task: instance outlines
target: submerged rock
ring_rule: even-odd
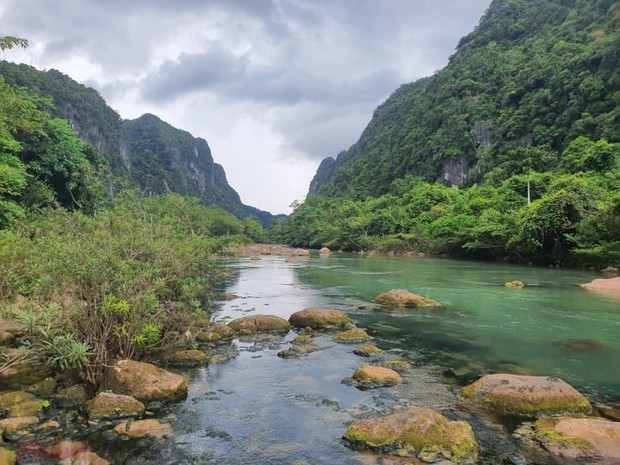
[[[253,334],[263,332],[288,332],[291,326],[289,322],[282,318],[274,315],[252,315],[235,319],[228,323],[229,328],[235,332],[245,334]]]
[[[173,436],[173,431],[171,425],[166,423],[162,423],[155,419],[149,419],[145,420],[141,420],[128,422],[120,422],[114,429],[119,435],[126,435],[133,438],[141,438],[147,436],[152,436],[160,438],[166,436]]]
[[[607,348],[603,343],[589,339],[571,339],[562,342],[561,344],[564,348],[573,350],[584,351],[590,351],[603,350]]]
[[[542,376],[531,376],[507,374],[492,374],[483,377],[474,383],[462,389],[462,395],[467,399],[471,399],[483,405],[503,413],[533,416],[559,414],[571,412],[580,413],[590,412],[592,408],[588,400],[570,385],[558,378]]]
[[[403,307],[417,307],[440,306],[440,303],[432,299],[421,296],[402,289],[393,289],[385,293],[379,294],[375,299],[377,302],[394,306]]]
[[[395,371],[391,369],[383,367],[366,364],[354,371],[352,378],[353,384],[357,387],[363,389],[370,389],[380,387],[388,387],[402,384],[403,381],[400,375]]]
[[[478,446],[471,427],[468,423],[460,421],[450,421],[442,415],[429,409],[411,408],[404,412],[380,418],[355,421],[349,427],[343,438],[348,445],[354,448],[368,449],[382,453],[410,457],[416,457],[425,462],[434,463],[445,459],[462,464],[472,464],[476,462],[478,450]]]
[[[106,370],[101,385],[101,391],[111,390],[115,393],[129,395],[143,402],[159,401],[172,402],[180,400],[187,395],[187,383],[184,377],[160,368],[148,363],[129,360],[119,360]]]
[[[358,328],[347,330],[333,337],[333,341],[344,343],[359,343],[370,339],[370,337],[366,331],[362,329]]]
[[[620,459],[620,423],[598,418],[584,418],[561,417],[557,418],[544,418],[537,421],[534,425],[534,438],[542,444],[545,449],[554,454],[564,457],[582,459],[595,459],[604,461],[610,459],[616,460]]]
[[[505,282],[505,287],[510,288],[523,288],[525,285],[522,281],[516,280],[512,281]]]
[[[85,403],[85,410],[90,420],[95,420],[112,419],[130,417],[139,417],[144,414],[145,408],[144,404],[133,397],[126,395],[116,394],[104,392],[100,392],[96,397],[90,400]]]
[[[298,328],[327,329],[348,327],[346,326],[353,324],[352,320],[343,312],[335,309],[327,308],[318,308],[310,307],[292,314],[289,319],[291,325]]]
[[[382,351],[376,345],[372,344],[363,344],[356,348],[353,352],[357,355],[364,357],[370,357],[371,355],[375,355],[380,353]]]

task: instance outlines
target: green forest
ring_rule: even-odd
[[[475,31],[462,39],[446,67],[428,78],[402,86],[378,108],[357,143],[317,173],[311,193],[289,218],[273,227],[273,239],[301,246],[388,252],[414,251],[476,258],[507,259],[527,263],[581,266],[618,265],[620,258],[620,3],[608,0],[587,1],[510,0],[493,2]]]

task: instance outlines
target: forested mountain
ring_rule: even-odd
[[[227,182],[224,170],[219,164],[214,163],[209,146],[204,139],[195,138],[187,132],[175,128],[153,115],[146,114],[135,120],[123,120],[113,109],[109,107],[96,90],[84,86],[55,70],[41,71],[29,66],[0,61],[0,74],[7,85],[26,88],[38,95],[51,99],[52,104],[46,108],[54,117],[67,119],[83,141],[95,147],[105,158],[115,181],[108,182],[108,188],[112,193],[116,188],[115,183],[123,179],[138,189],[141,194],[146,196],[172,192],[200,198],[207,205],[220,207],[240,217],[251,215],[257,216],[264,224],[272,214],[242,204],[238,194]]]
[[[272,231],[272,239],[300,246],[327,247],[349,250],[415,251],[546,264],[589,266],[620,265],[620,2],[613,0],[494,0],[474,31],[462,39],[447,66],[430,77],[400,87],[376,111],[356,144],[336,157],[324,159],[311,183],[309,195],[288,220],[279,223]]]
[[[401,86],[376,111],[357,143],[336,158],[322,162],[310,188],[310,193],[359,199],[388,193],[392,182],[409,174],[421,177],[430,182],[441,180],[454,185],[468,185],[485,180],[497,182],[530,170],[546,171],[557,167],[564,149],[579,136],[616,142],[620,142],[620,3],[615,0],[494,0],[475,30],[461,40],[448,65],[431,77]]]

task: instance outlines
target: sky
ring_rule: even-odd
[[[229,184],[240,194],[243,203],[274,213],[290,213],[290,203],[303,200],[321,159],[344,151],[356,142],[375,109],[401,85],[432,74],[446,65],[460,38],[473,30],[489,5],[489,0],[0,0],[0,36],[10,35],[27,38],[31,45],[25,50],[4,51],[2,59],[29,64],[40,69],[57,69],[83,84],[95,88],[124,119],[132,119],[148,112],[207,141],[215,161],[224,167]]]

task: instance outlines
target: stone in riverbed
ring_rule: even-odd
[[[235,332],[245,334],[252,334],[264,332],[288,332],[291,326],[289,322],[280,317],[273,315],[252,315],[235,319],[228,323],[229,328]]]
[[[469,399],[503,413],[531,416],[548,415],[567,413],[587,413],[591,411],[592,407],[586,398],[571,386],[558,378],[542,376],[532,376],[505,374],[494,374],[484,376],[474,383],[462,389],[463,397]]]
[[[96,397],[86,402],[84,406],[90,420],[99,420],[132,417],[139,417],[143,415],[145,411],[145,404],[130,396],[104,392],[100,392]]]
[[[207,363],[207,357],[206,353],[200,350],[195,349],[179,350],[168,360],[168,364],[174,366],[190,367],[194,367],[202,365]]]
[[[26,417],[8,418],[0,420],[0,434],[5,434],[14,435],[28,427],[36,424],[40,421],[37,417],[33,416]]]
[[[432,299],[421,296],[402,289],[393,289],[385,293],[380,294],[374,299],[380,303],[400,307],[417,307],[440,306],[440,303]]]
[[[0,409],[6,409],[20,403],[31,401],[36,399],[36,395],[22,391],[10,391],[6,392],[0,393]]]
[[[505,287],[510,288],[515,288],[520,289],[524,287],[525,285],[522,281],[516,280],[512,281],[505,282]]]
[[[581,287],[587,290],[595,292],[604,295],[616,298],[620,298],[620,277],[614,277],[616,278],[602,279],[595,279],[589,283],[581,284]]]
[[[586,459],[596,459],[598,463],[606,463],[606,460],[620,460],[620,423],[614,422],[599,418],[591,418],[557,417],[555,418],[544,418],[537,421],[534,425],[534,439],[541,443],[545,449],[554,454],[569,458]]]
[[[101,385],[101,391],[111,390],[115,393],[129,395],[145,403],[153,401],[172,402],[185,398],[187,394],[187,383],[184,377],[160,368],[148,363],[129,360],[119,360],[106,370]]]
[[[155,419],[148,419],[146,420],[142,420],[127,422],[123,422],[119,424],[114,428],[117,433],[122,435],[126,435],[133,438],[141,438],[147,436],[152,436],[160,438],[166,436],[173,436],[173,431],[171,425],[166,423],[162,423]]]
[[[349,427],[343,438],[348,445],[354,448],[367,449],[387,454],[409,457],[416,457],[425,462],[438,462],[445,459],[462,464],[471,464],[476,463],[478,447],[471,425],[461,421],[450,421],[442,415],[429,409],[411,408],[404,412],[380,418],[354,421]]]
[[[1,448],[0,449],[0,465],[13,465],[17,463],[17,454],[14,452],[7,449]]]
[[[353,323],[351,319],[343,312],[335,309],[327,308],[317,308],[311,307],[294,313],[288,318],[291,325],[297,328],[327,329],[347,327]]]
[[[347,330],[333,337],[333,341],[344,343],[359,343],[370,339],[370,337],[366,331],[360,328],[356,328]]]
[[[89,397],[85,385],[74,385],[60,390],[57,394],[55,399],[55,403],[61,408],[69,409],[78,407],[82,405],[87,401]]]
[[[401,384],[403,381],[400,375],[395,371],[391,369],[367,364],[365,364],[355,371],[352,377],[352,381],[355,386],[361,389],[371,389],[379,387],[389,387]]]
[[[43,407],[43,401],[39,399],[34,399],[34,400],[23,402],[12,406],[9,410],[7,416],[10,418],[23,417],[36,416],[42,413]]]
[[[356,348],[353,352],[357,355],[364,357],[370,357],[371,355],[375,355],[381,352],[381,348],[380,350],[376,345],[372,344],[363,344]]]

